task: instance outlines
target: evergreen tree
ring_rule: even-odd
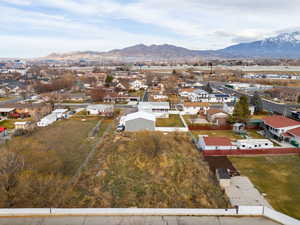
[[[249,105],[247,96],[243,95],[244,96],[241,96],[239,100],[235,105],[234,110],[232,115],[229,119],[229,122],[240,122],[245,123],[249,120],[251,113],[249,109]]]
[[[258,93],[259,92],[255,92],[252,98],[252,104],[253,104],[255,108],[254,112],[255,114],[259,114],[259,113],[263,112],[263,103],[261,98]]]

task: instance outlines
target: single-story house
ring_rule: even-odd
[[[235,99],[231,96],[227,94],[210,94],[209,97],[209,102],[216,103],[220,103],[233,102],[234,100]]]
[[[208,109],[209,111],[210,107],[210,104],[206,102],[185,102],[183,105],[183,112],[186,114],[195,115],[199,113],[199,112],[203,112],[205,115]]]
[[[68,109],[55,109],[52,113],[52,114],[56,114],[57,119],[60,119],[67,118],[67,115]]]
[[[140,111],[154,114],[157,117],[162,117],[166,118],[169,117],[170,106],[169,102],[140,102],[138,106],[138,110]]]
[[[234,150],[238,148],[234,145],[232,143],[230,139],[225,137],[212,137],[199,135],[199,137],[197,145],[199,149],[206,150]]]
[[[263,118],[263,123],[265,135],[276,139],[280,141],[285,140],[286,136],[288,138],[287,132],[294,129],[299,128],[300,128],[300,122],[295,120],[290,119],[286,117],[277,115],[273,115],[275,116],[268,116]]]
[[[236,141],[236,144],[239,149],[259,149],[272,148],[274,147],[273,143],[269,140],[267,139],[241,139]]]
[[[15,125],[15,129],[19,130],[17,129],[23,129],[24,130],[28,129],[31,123],[30,121],[18,121],[20,122],[15,122],[14,125]]]
[[[219,126],[226,125],[227,123],[227,119],[229,116],[228,114],[219,109],[217,109],[211,108],[213,109],[209,109],[206,114],[207,120],[212,123]]]
[[[103,104],[100,104],[96,105],[89,105],[86,110],[87,110],[90,115],[96,115],[109,116],[113,116],[114,111],[114,107],[113,105]]]
[[[6,117],[10,114],[14,113],[15,112],[15,108],[0,108],[0,116],[2,117]]]
[[[57,117],[56,114],[50,114],[46,116],[40,120],[37,124],[37,126],[41,127],[45,127],[48,126],[56,121],[57,121]]]
[[[231,115],[233,114],[235,104],[237,103],[233,102],[226,102],[228,103],[224,103],[223,106],[223,111]],[[254,114],[255,108],[254,106],[249,106],[249,110],[250,110],[252,116]]]
[[[188,97],[197,89],[193,88],[184,88],[179,91],[179,95],[182,97]]]
[[[146,130],[153,131],[155,130],[156,116],[151,113],[150,113],[139,111],[140,112],[131,113],[121,118],[120,124],[123,124],[125,127],[125,131],[135,132],[136,131],[141,131]]]

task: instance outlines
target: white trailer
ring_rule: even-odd
[[[274,147],[273,142],[267,139],[243,139],[241,140],[237,140],[236,144],[239,149],[257,149],[272,148]]]

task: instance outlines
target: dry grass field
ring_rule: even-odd
[[[125,133],[118,136],[111,136],[107,138],[104,144],[100,147],[93,166],[83,175],[77,187],[85,197],[85,201],[82,207],[121,207],[190,208],[208,208],[229,207],[228,202],[211,172],[200,154],[196,151],[189,138],[186,134],[170,134],[166,135],[156,132],[142,132],[138,133]]]

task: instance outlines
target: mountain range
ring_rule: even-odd
[[[47,59],[92,59],[101,58],[105,59],[134,61],[141,60],[158,60],[165,59],[163,60],[183,59],[210,58],[300,58],[300,32],[292,32],[288,33],[283,33],[271,38],[267,38],[263,40],[246,43],[242,43],[230,46],[226,48],[217,50],[192,50],[185,48],[167,44],[161,45],[152,45],[148,46],[143,44],[133,46],[122,49],[113,50],[106,52],[87,51],[83,52],[77,52],[62,54],[52,54],[44,58]]]

